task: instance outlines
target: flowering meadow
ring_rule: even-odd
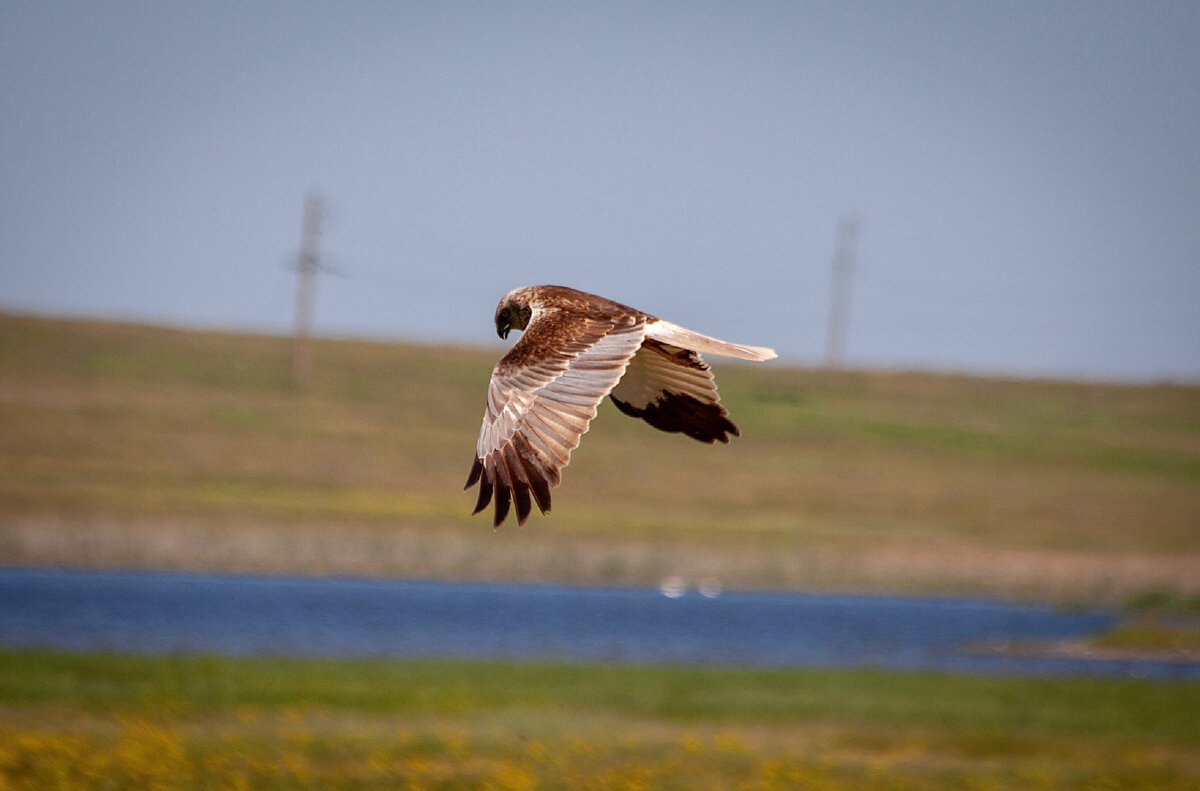
[[[228,659],[209,657],[143,657],[0,652],[0,789],[666,789],[1192,789],[1200,782],[1200,734],[1193,715],[1200,708],[1200,684],[1111,680],[996,679],[864,671],[773,671],[425,661]]]

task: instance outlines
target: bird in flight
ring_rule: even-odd
[[[489,383],[485,412],[473,463],[465,489],[479,483],[480,489],[474,513],[480,513],[495,496],[494,526],[500,526],[515,501],[518,523],[524,525],[534,501],[543,515],[551,509],[550,488],[560,483],[560,473],[597,412],[598,405],[607,394],[621,411],[666,432],[678,432],[710,444],[740,433],[721,404],[712,372],[699,353],[759,361],[777,357],[773,349],[730,343],[697,333],[608,299],[561,286],[543,285],[513,289],[500,300],[495,315],[496,331],[503,340],[515,328],[524,334],[495,367]]]

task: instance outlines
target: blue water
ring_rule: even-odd
[[[972,643],[1008,640],[1049,640],[1090,635],[1112,624],[1112,616],[1102,611],[1064,612],[1051,607],[969,599],[758,593],[725,593],[711,599],[693,592],[673,600],[654,590],[282,577],[230,576],[143,572],[0,570],[0,646],[141,652],[200,652],[236,655],[373,656],[491,658],[771,666],[877,667],[1013,674],[1112,675],[1160,678],[1200,678],[1200,664],[1013,657],[975,654],[965,650]]]

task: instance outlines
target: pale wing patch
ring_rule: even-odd
[[[510,500],[516,500],[519,524],[524,522],[531,510],[530,493],[543,513],[550,509],[549,487],[559,484],[560,472],[596,414],[597,405],[619,380],[642,341],[644,333],[642,321],[630,319],[624,326],[614,328],[592,321],[580,335],[524,364],[498,364],[489,385],[487,405],[468,487],[482,479],[476,512],[486,507],[494,492],[496,500],[495,525],[499,525],[507,515]]]
[[[661,319],[652,319],[646,323],[646,336],[650,339],[696,352],[756,361],[761,361],[775,358],[778,354],[771,348],[731,343],[695,332]]]
[[[703,403],[717,403],[719,398],[714,378],[708,366],[697,357],[688,358],[686,350],[671,346],[656,344],[645,344],[634,356],[624,375],[612,392],[613,397],[639,409],[661,400],[665,392],[690,395]]]
[[[739,435],[738,428],[727,418],[728,412],[720,403],[715,381],[709,367],[693,351],[647,339],[634,357],[621,380],[609,395],[622,412],[644,420],[660,430],[682,433],[703,442],[728,441],[728,434]]]

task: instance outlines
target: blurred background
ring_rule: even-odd
[[[1200,3],[466,2],[0,3],[0,784],[7,787],[456,788],[1196,788],[1200,754],[1200,192]],[[769,364],[710,360],[740,438],[712,447],[649,429],[605,404],[554,493],[554,514],[496,530],[464,491],[492,365],[510,344],[494,337],[493,308],[508,289],[551,282],[596,292],[709,335],[779,349]]]
[[[4,472],[0,548],[13,564],[352,575],[658,586],[668,580],[730,588],[984,594],[1078,602],[1200,593],[1200,221],[1200,8],[1196,4],[684,3],[243,3],[186,5],[9,3],[0,11],[0,210]],[[490,368],[509,344],[494,337],[493,306],[510,287],[550,282],[591,290],[717,337],[778,348],[782,359],[757,366],[714,360],[723,398],[744,435],[727,447],[702,447],[621,417],[606,403],[555,494],[555,516],[494,534],[460,489],[471,461]]]
[[[786,360],[808,364],[823,359],[838,222],[853,217],[858,226],[846,359],[857,365],[1145,380],[1200,377],[1200,145],[1200,12],[1195,3],[674,3],[178,3],[7,3],[0,11],[0,239],[0,304],[9,309],[281,331],[290,325],[294,300],[291,276],[306,192],[325,196],[324,263],[344,276],[323,279],[315,320],[323,333],[493,344],[489,319],[498,297],[516,284],[559,283],[606,295],[702,331],[779,349]]]

